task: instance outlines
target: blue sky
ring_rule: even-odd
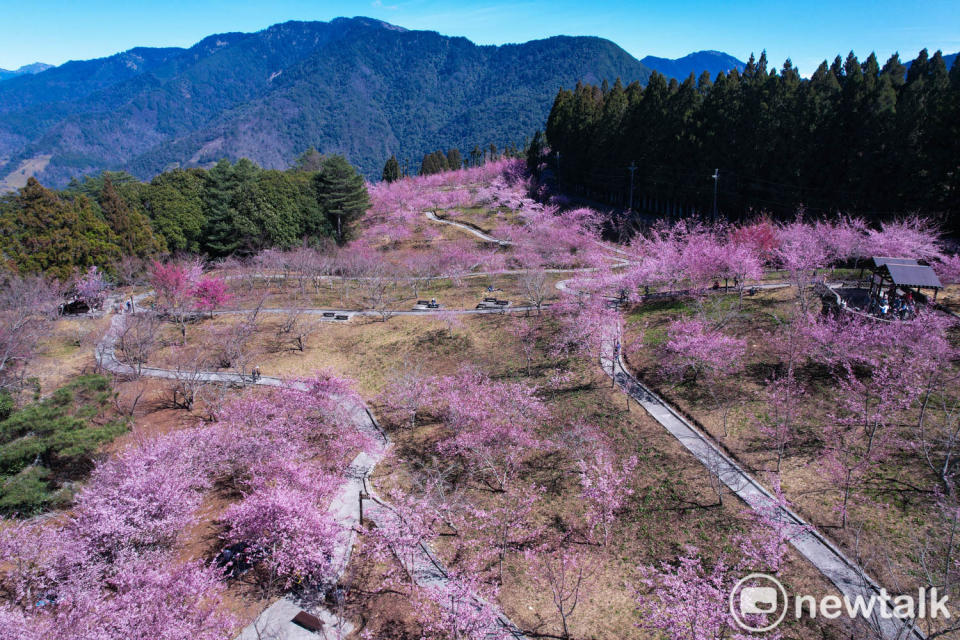
[[[122,0],[0,0],[0,68],[14,68],[37,60],[52,63],[106,56],[136,46],[189,46],[209,34],[231,31],[256,31],[286,19],[327,20],[339,16],[367,15],[409,28],[435,30],[448,35],[464,36],[482,45],[518,42],[560,34],[608,37],[638,58],[649,54],[674,58],[699,49],[720,49],[743,59],[765,48],[771,61],[778,65],[789,56],[806,76],[824,59],[853,50],[862,58],[874,50],[884,59],[895,50],[910,59],[923,47],[948,53],[960,50],[960,0],[842,2],[821,0],[785,2],[662,0],[657,2],[585,0],[505,1],[366,0],[361,2],[332,2],[297,0]]]

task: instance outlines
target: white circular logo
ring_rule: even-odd
[[[776,628],[784,619],[788,608],[786,589],[775,577],[761,573],[753,573],[738,581],[731,591],[729,597],[730,612],[736,623],[741,629],[753,633],[762,633]],[[769,620],[769,616],[775,615],[780,608],[779,615],[772,624],[757,626],[750,618],[757,616],[765,616],[762,620]],[[751,586],[746,586],[747,581],[755,581]]]

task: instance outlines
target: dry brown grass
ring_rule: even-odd
[[[414,284],[401,279],[389,284],[386,298],[392,302],[385,307],[394,310],[410,310],[417,300],[436,298],[445,309],[472,309],[487,296],[509,300],[515,306],[529,304],[524,289],[524,277],[517,274],[467,275],[459,279],[433,279]],[[232,281],[233,297],[227,309],[247,309],[263,300],[263,308],[278,308],[292,306],[315,308],[359,309],[370,308],[365,297],[365,284],[358,280],[325,279],[317,288],[311,283],[291,279],[288,283],[256,281],[252,287]],[[569,274],[546,273],[545,278],[545,304],[559,299],[560,293],[555,287],[556,282],[570,277]],[[486,291],[489,286],[495,288],[494,292]]]

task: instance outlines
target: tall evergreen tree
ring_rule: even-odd
[[[447,165],[447,170],[457,170],[461,168],[463,164],[463,161],[459,149],[455,148],[452,148],[448,150],[446,157]]]
[[[95,206],[84,194],[65,198],[41,185],[36,179],[31,177],[15,196],[0,201],[0,252],[22,272],[32,273],[43,272],[65,280],[77,269],[84,270],[91,266],[107,268],[118,260],[122,254],[115,235],[100,215]]]
[[[120,247],[125,255],[144,256],[152,255],[162,250],[162,242],[157,239],[150,226],[148,219],[139,211],[130,206],[117,192],[109,175],[105,175],[99,198],[99,205],[106,221],[116,235]]]
[[[538,179],[540,178],[544,147],[543,132],[538,129],[535,133],[531,141],[527,150],[526,161],[529,171]]]
[[[141,201],[156,230],[164,239],[169,250],[196,253],[200,252],[203,244],[203,238],[207,223],[204,211],[204,197],[205,173],[202,169],[176,170],[157,175],[141,193]]]
[[[400,177],[400,167],[395,155],[391,155],[389,159],[386,162],[382,174],[382,180],[389,183],[398,180]]]
[[[337,243],[342,246],[352,236],[353,224],[369,209],[369,197],[364,180],[353,166],[342,155],[333,155],[325,158],[319,174],[316,179],[316,193],[321,208],[331,223]]]

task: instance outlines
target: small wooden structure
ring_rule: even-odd
[[[869,291],[870,297],[880,294],[884,289],[888,289],[893,294],[898,288],[904,292],[912,290],[918,300],[925,301],[928,297],[920,291],[924,289],[933,290],[933,299],[935,300],[938,292],[943,286],[932,267],[927,262],[910,259],[885,257],[873,257],[871,269],[872,273]]]

